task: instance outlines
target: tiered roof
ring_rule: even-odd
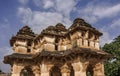
[[[73,23],[68,30],[70,31],[68,32],[72,32],[80,29],[86,31],[90,31],[100,36],[103,34],[97,30],[89,24],[84,21],[84,20],[80,18],[76,18],[73,22]]]
[[[42,31],[40,35],[46,35],[44,34],[51,35],[60,36],[64,36],[64,35],[67,31],[67,30],[63,24],[59,23],[55,26],[50,26]]]
[[[10,45],[13,46],[14,42],[17,40],[26,40],[31,41],[38,35],[34,34],[34,32],[29,28],[31,27],[25,26],[23,28],[19,30],[19,33],[18,31],[16,36],[12,36],[11,40],[10,41]]]

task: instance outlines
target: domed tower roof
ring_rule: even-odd
[[[52,34],[55,33],[55,29],[56,31],[55,26],[48,26],[46,29],[42,30],[41,34],[40,35],[48,34]]]
[[[67,31],[66,27],[61,23],[57,23],[59,24],[55,24],[57,25],[55,26],[57,30],[62,31]]]
[[[88,23],[84,21],[86,20],[84,20],[80,18],[76,18],[73,22],[73,23],[68,30],[71,31],[75,31],[76,29],[87,30],[93,31],[95,33],[101,36],[103,34],[97,30]]]
[[[73,22],[73,23],[70,27],[69,29],[72,29],[78,26],[79,24],[79,26],[83,26],[95,29],[96,28],[93,28],[90,24],[86,23],[83,19],[79,18],[76,18]]]
[[[29,28],[31,27],[26,26],[22,27],[19,31],[18,33],[17,31],[17,35],[12,37],[10,41],[10,45],[12,46],[16,40],[24,40],[22,39],[27,40],[33,40],[34,38],[35,36],[36,38],[36,34],[34,34],[34,32]]]
[[[59,36],[63,35],[63,32],[67,32],[67,30],[63,24],[59,23],[57,24],[55,25],[57,26],[50,26],[45,29],[40,33],[42,34],[46,35],[44,34],[51,35],[59,35]]]
[[[17,32],[17,36],[20,35],[26,35],[33,36],[34,38],[35,35],[33,31],[32,31],[30,27],[26,26],[25,26],[18,31],[20,32]]]
[[[74,23],[79,23],[84,22],[84,20],[80,18],[76,18],[73,22]]]

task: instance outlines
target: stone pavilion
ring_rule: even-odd
[[[88,72],[91,76],[105,76],[104,73],[104,64],[103,64],[106,59],[111,58],[111,55],[101,50],[99,46],[99,37],[103,34],[82,19],[78,18],[76,18],[73,22],[73,24],[67,29],[63,24],[59,23],[54,26],[49,26],[45,29],[42,30],[40,34],[36,34],[27,26],[25,26],[18,31],[16,35],[11,37],[10,42],[10,44],[13,50],[13,54],[5,56],[4,59],[4,63],[9,64],[10,63],[12,76],[87,76]]]

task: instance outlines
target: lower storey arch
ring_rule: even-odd
[[[50,71],[50,76],[62,76],[61,73],[61,71],[59,67],[55,66],[53,66]]]
[[[26,66],[28,67],[23,68],[20,73],[20,76],[35,76],[35,75],[30,67],[31,66]]]

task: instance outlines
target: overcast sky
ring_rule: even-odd
[[[19,30],[21,28],[25,25],[26,25],[30,26],[33,31],[38,34],[40,33],[40,31],[50,25],[56,25],[56,24],[61,22],[62,23],[67,27],[69,27],[72,23],[74,19],[78,17],[82,18],[89,23],[94,27],[101,31],[104,35],[101,37],[100,42],[101,46],[102,46],[106,43],[108,43],[117,36],[120,35],[120,0],[0,0],[0,69],[1,69],[5,72],[9,72],[10,70],[9,65],[6,65],[2,63],[3,59],[4,56],[12,53],[11,46],[10,48],[9,41],[12,35],[15,35]]]

